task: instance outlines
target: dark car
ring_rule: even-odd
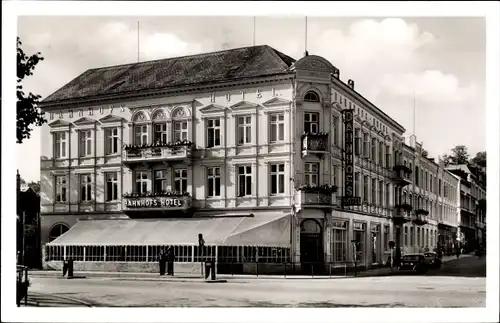
[[[425,254],[424,252],[425,261],[426,265],[427,265],[432,268],[440,268],[442,264],[441,258],[439,256],[436,252],[426,252]]]
[[[398,272],[411,272],[421,274],[419,273],[424,273],[426,272],[428,267],[425,260],[425,255],[423,254],[417,253],[419,254],[409,254],[405,255],[402,257],[400,266],[398,268]]]

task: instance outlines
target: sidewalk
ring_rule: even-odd
[[[121,280],[159,281],[186,282],[198,282],[202,283],[206,281],[200,275],[183,273],[175,276],[161,276],[157,273],[133,272],[100,272],[94,271],[81,272],[75,272],[75,278],[105,278]],[[224,274],[217,275],[217,279],[229,280],[275,279],[288,279],[292,280],[301,279],[328,279],[351,278],[379,276],[387,276],[393,274],[395,268],[392,272],[389,267],[378,268],[359,271],[355,277],[351,272],[346,276],[342,275],[322,276],[300,275],[270,275],[253,275],[249,274],[245,275],[240,274],[236,275]],[[62,277],[61,271],[53,271],[35,270],[29,272],[29,277],[50,277],[64,279],[68,277]],[[445,256],[441,259],[443,263],[456,259],[456,256]],[[471,254],[462,254],[461,258],[474,256]]]

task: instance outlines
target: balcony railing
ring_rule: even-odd
[[[324,185],[316,187],[304,186],[298,187],[295,196],[295,202],[296,208],[309,207],[315,207],[332,206],[337,204],[337,196],[336,198],[337,187],[335,186]]]
[[[136,163],[152,161],[182,160],[191,157],[194,144],[187,142],[183,142],[183,143],[159,145],[137,146],[129,146],[124,149],[123,154],[123,163]]]
[[[411,184],[411,169],[404,165],[397,165],[393,167],[393,171],[392,178],[395,183],[399,186],[405,186]]]
[[[323,154],[328,151],[328,134],[324,133],[314,134],[307,133],[302,136],[302,152],[303,156],[311,154]]]
[[[407,222],[412,220],[410,213],[412,209],[412,205],[405,203],[401,203],[403,204],[398,204],[394,206],[392,218],[398,224],[406,223]]]
[[[156,209],[160,211],[171,210],[186,210],[191,208],[192,197],[187,193],[172,193],[150,194],[136,194],[132,193],[123,195],[123,211],[132,210],[151,210]]]

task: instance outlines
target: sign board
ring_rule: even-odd
[[[344,197],[346,196],[342,197],[342,205],[347,206],[352,206],[361,205],[361,198],[359,197]]]
[[[348,198],[354,197],[354,154],[353,150],[354,144],[354,128],[353,109],[347,109],[343,110],[344,114],[344,131],[345,149],[344,153],[345,171],[345,175],[344,188],[345,186],[344,196]]]
[[[128,207],[165,207],[182,207],[184,204],[184,200],[175,198],[160,199],[150,198],[142,198],[140,199],[125,199],[125,206]]]

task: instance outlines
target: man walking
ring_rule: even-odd
[[[169,246],[167,254],[168,268],[167,275],[175,276],[174,275],[174,267],[175,255],[174,250],[171,246],[170,248]]]

